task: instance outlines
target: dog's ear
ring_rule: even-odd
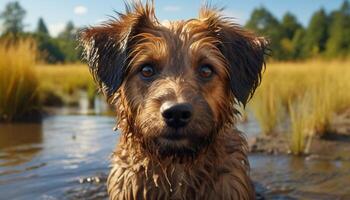
[[[117,13],[118,17],[114,18],[99,26],[86,28],[80,32],[79,37],[80,44],[83,48],[83,58],[87,61],[91,71],[101,90],[109,100],[121,85],[125,76],[126,76],[128,64],[128,52],[131,47],[133,37],[146,28],[152,28],[157,21],[155,17],[153,4],[142,5],[141,3],[135,3],[131,5],[126,5],[126,14]]]
[[[205,7],[201,9],[200,15],[200,19],[206,23],[214,35],[219,39],[220,43],[218,47],[225,58],[228,66],[228,70],[230,74],[230,87],[236,99],[241,103],[245,105],[252,96],[260,83],[261,79],[262,70],[265,66],[265,58],[268,48],[268,42],[265,38],[256,36],[252,33],[245,30],[237,24],[233,23],[232,19],[223,17],[219,14],[221,10]]]

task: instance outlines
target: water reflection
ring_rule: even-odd
[[[30,124],[0,125],[0,199],[67,199],[76,197],[85,194],[85,190],[94,191],[106,187],[104,183],[86,183],[82,184],[78,181],[85,177],[99,177],[101,181],[108,171],[109,161],[109,156],[113,149],[118,139],[118,133],[111,131],[114,124],[114,118],[99,116],[56,116],[45,118],[41,124]],[[96,193],[100,197],[106,195],[106,189],[101,189],[101,191]],[[95,195],[90,195],[90,197],[85,197],[82,199],[89,199]]]
[[[43,139],[42,128],[41,124],[0,124],[0,166],[13,166],[28,162],[36,155],[42,150],[42,145]]]

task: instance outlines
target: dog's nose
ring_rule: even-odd
[[[190,120],[192,116],[192,111],[193,109],[191,104],[187,103],[177,103],[168,101],[164,103],[163,103],[160,109],[162,115],[167,125],[174,128],[178,128],[186,126]]]

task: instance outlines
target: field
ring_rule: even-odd
[[[303,153],[306,146],[305,142],[308,138],[321,135],[329,131],[329,126],[334,116],[343,112],[350,107],[350,73],[350,61],[331,61],[313,60],[305,62],[268,63],[264,74],[262,83],[248,107],[253,112],[255,117],[258,121],[263,134],[268,135],[279,133],[287,126],[287,131],[290,133],[291,149],[295,154]]]
[[[78,63],[79,64],[53,65],[40,65],[36,66],[35,69],[40,80],[39,83],[40,98],[42,102],[46,105],[51,106],[74,104],[77,99],[75,98],[79,91],[86,91],[88,95],[89,100],[93,100],[94,97],[97,93],[96,87],[92,77],[89,72],[87,65]]]

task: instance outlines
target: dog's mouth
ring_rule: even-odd
[[[172,148],[181,147],[188,145],[191,138],[189,135],[184,133],[184,131],[180,130],[173,130],[165,133],[157,139],[159,144],[165,146],[174,147]]]
[[[158,152],[161,156],[165,156],[188,157],[186,156],[194,157],[202,149],[210,142],[209,136],[204,134],[197,133],[184,129],[168,129],[168,130],[158,137],[157,137],[155,141],[158,146]]]
[[[172,141],[176,141],[185,140],[188,136],[189,135],[185,134],[183,130],[177,129],[173,129],[175,130],[172,130],[168,132],[167,132],[160,137],[163,139],[164,139]]]

